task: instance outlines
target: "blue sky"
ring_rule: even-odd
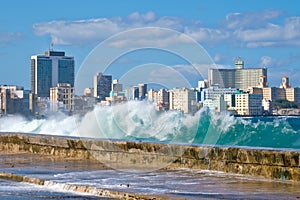
[[[167,28],[187,34],[201,44],[217,65],[221,67],[231,67],[236,57],[241,57],[245,62],[246,67],[268,67],[269,83],[273,86],[278,86],[282,75],[288,75],[293,86],[300,86],[300,2],[295,0],[289,1],[231,1],[161,1],[121,0],[100,1],[96,0],[78,1],[67,0],[63,1],[22,1],[12,0],[1,2],[0,11],[0,84],[12,84],[21,85],[28,89],[30,84],[30,55],[40,54],[47,50],[53,41],[55,50],[65,50],[68,55],[75,57],[77,71],[90,51],[96,47],[100,42],[117,33],[135,28],[148,27],[156,27]],[[130,54],[125,60],[139,60],[138,64],[151,62],[145,51],[145,60],[143,61],[143,56]],[[176,66],[185,64],[169,57],[170,61],[163,63]],[[165,60],[164,55],[155,56],[155,63]],[[129,64],[133,65],[134,62],[120,62]]]

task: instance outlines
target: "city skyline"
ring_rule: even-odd
[[[204,2],[180,1],[175,4],[168,1],[162,2],[158,5],[153,5],[149,2],[128,1],[124,2],[113,1],[107,2],[90,1],[85,3],[67,1],[57,3],[53,1],[53,9],[46,12],[42,5],[39,5],[37,1],[26,2],[8,1],[1,6],[0,33],[0,62],[3,72],[0,76],[0,84],[25,86],[26,90],[30,88],[30,56],[46,51],[54,43],[54,50],[62,50],[75,58],[76,73],[77,72],[88,53],[100,42],[117,33],[134,28],[153,26],[172,29],[186,34],[196,40],[208,53],[219,67],[228,68],[234,66],[234,59],[239,56],[244,60],[246,68],[259,67],[268,67],[268,81],[270,86],[279,86],[281,77],[285,75],[289,76],[293,87],[300,86],[299,75],[300,55],[297,51],[300,44],[300,15],[297,9],[300,3],[296,1],[286,2],[280,1],[275,4],[271,1],[264,1],[264,3],[246,2],[237,5],[236,1],[217,2],[223,6],[216,6],[216,1],[210,2]],[[134,66],[149,62],[154,58],[155,62],[163,60],[165,55],[147,56],[145,51],[145,56],[130,55],[118,60],[115,66]],[[185,64],[173,58],[166,65],[185,68]],[[165,42],[165,37],[160,39]]]

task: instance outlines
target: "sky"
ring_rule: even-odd
[[[31,0],[27,1],[11,0],[1,2],[0,9],[0,84],[17,85],[30,89],[30,55],[42,54],[53,45],[54,50],[64,50],[68,56],[74,56],[76,65],[76,73],[82,69],[91,52],[107,39],[123,32],[138,28],[153,27],[175,31],[183,34],[193,39],[204,49],[216,65],[221,68],[229,68],[234,66],[235,59],[239,57],[245,61],[245,67],[268,67],[268,81],[270,86],[279,86],[282,75],[290,76],[291,85],[295,87],[300,85],[300,1],[295,0],[287,1],[280,0],[276,1],[267,0],[261,1],[256,0],[248,1],[223,0],[199,1],[168,1],[117,0],[104,1],[94,0],[78,1],[64,0],[41,1]],[[161,63],[165,66],[172,66],[181,71],[188,68],[189,62],[183,59],[176,58],[172,53],[163,51],[146,49],[135,53],[131,51],[124,55],[119,55],[108,72],[116,78],[121,79],[120,71],[149,63]],[[159,43],[157,47],[167,46],[173,43],[180,44],[183,40],[181,34],[175,37],[170,37],[169,33],[164,31],[156,31],[145,29],[142,35],[134,31],[134,38],[130,44],[140,47],[146,44],[150,34]],[[128,44],[127,38],[132,36],[123,35],[123,39],[114,43],[116,48],[122,48]],[[97,66],[105,65],[99,58]],[[86,86],[92,87],[92,77]],[[207,78],[204,72],[202,78]]]

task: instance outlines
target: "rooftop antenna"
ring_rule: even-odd
[[[52,51],[54,50],[54,42],[51,42],[49,50]]]

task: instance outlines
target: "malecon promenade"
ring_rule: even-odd
[[[295,198],[300,196],[299,190],[296,189],[300,187],[300,152],[296,150],[241,147],[211,146],[204,146],[171,144],[109,140],[54,136],[50,136],[31,134],[7,133],[0,133],[1,166],[0,177],[4,179],[30,183],[44,186],[55,185],[57,182],[41,178],[37,175],[23,174],[15,169],[32,167],[42,168],[46,166],[50,166],[55,170],[63,168],[77,169],[81,171],[108,170],[116,169],[128,171],[132,170],[144,172],[156,171],[161,174],[178,170],[189,170],[197,172],[200,170],[207,170],[212,173],[215,172],[226,172],[220,176],[225,176],[224,180],[237,179],[243,183],[242,179],[248,178],[244,186],[240,185],[232,186],[238,190],[241,188],[248,187],[248,191],[244,195],[250,192],[250,199],[253,185],[257,181],[261,181],[265,185],[273,185],[280,193],[282,198]],[[76,192],[89,193],[99,197],[122,199],[157,199],[178,198],[182,196],[157,193],[137,192],[132,188],[129,182],[127,188],[125,183],[119,183],[120,188],[104,189],[99,185],[96,186],[77,183],[78,184],[65,184],[61,186],[64,190]],[[236,193],[224,194],[220,193],[214,194],[209,194],[203,193],[201,197],[214,198],[243,198],[247,196],[234,196]],[[271,198],[273,193],[275,198],[277,194],[273,187],[261,192],[271,195],[264,198]],[[204,171],[202,176],[207,177],[211,176]],[[277,188],[279,184],[284,188]],[[258,191],[252,191],[253,195]]]

